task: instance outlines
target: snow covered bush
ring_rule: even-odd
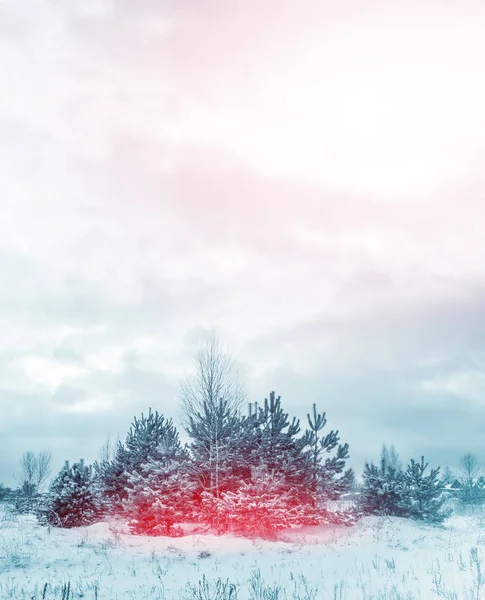
[[[182,471],[180,461],[169,459],[165,461],[155,461],[151,459],[140,467],[140,473],[136,472],[129,476],[128,485],[128,495],[124,503],[124,513],[128,518],[131,531],[138,534],[163,535],[176,535],[175,524],[187,521],[190,516],[190,504],[187,500],[187,496],[192,486],[187,474]]]
[[[36,489],[34,484],[27,482],[23,482],[22,486],[15,492],[13,506],[16,512],[20,514],[34,513],[40,497],[36,494]]]
[[[168,459],[167,444],[177,444],[177,452],[182,452],[178,438],[178,433],[172,421],[150,408],[147,417],[143,413],[140,419],[135,417],[133,421],[124,443],[119,442],[113,459],[94,462],[95,481],[97,494],[105,516],[120,516],[124,514],[125,509],[133,504],[134,486],[140,489],[141,482],[136,483],[136,478],[154,478],[154,468],[153,463],[157,463],[162,470],[164,461]],[[184,449],[184,454],[177,459],[188,460],[188,454]]]
[[[338,431],[332,430],[325,435],[320,434],[327,422],[326,413],[318,413],[313,403],[313,415],[307,414],[309,428],[305,433],[306,456],[310,459],[306,470],[309,481],[307,489],[310,496],[309,500],[311,505],[315,507],[324,502],[337,500],[341,495],[349,490],[354,478],[354,472],[350,469],[344,472],[346,461],[349,457],[349,444],[339,444],[340,439]],[[334,451],[334,456],[327,456]]]
[[[227,492],[223,494],[221,503],[227,519],[229,530],[240,535],[270,539],[274,538],[279,531],[289,528],[300,523],[303,517],[301,507],[291,505],[291,493],[286,487],[284,478],[268,471],[266,466],[262,465],[253,469],[251,482],[242,482],[237,492]]]
[[[191,400],[199,408],[187,417],[186,430],[191,439],[190,452],[190,471],[195,484],[195,500],[198,510],[199,521],[209,526],[219,533],[224,533],[228,527],[228,501],[238,504],[235,499],[248,486],[255,486],[254,475],[255,469],[263,468],[284,483],[287,504],[293,511],[301,509],[301,523],[320,523],[325,516],[324,504],[337,499],[349,488],[353,478],[352,470],[343,471],[348,457],[348,444],[341,444],[338,431],[331,431],[324,435],[320,434],[326,423],[325,413],[319,414],[313,406],[313,418],[308,415],[309,429],[301,433],[299,419],[291,419],[283,409],[280,398],[273,390],[262,405],[250,404],[248,414],[243,416],[226,400],[213,394],[199,394],[198,388],[192,393],[198,395],[196,400],[190,396]]]
[[[248,414],[244,417],[228,401],[211,393],[198,399],[195,405],[198,409],[186,414],[186,430],[192,442],[189,447],[180,445],[178,432],[171,420],[150,409],[148,415],[134,420],[124,443],[118,443],[115,455],[94,464],[96,494],[104,516],[116,516],[126,518],[133,533],[156,535],[176,535],[176,523],[191,521],[208,527],[220,534],[231,531],[244,535],[270,537],[277,531],[295,525],[354,521],[355,515],[329,513],[326,505],[347,491],[353,479],[353,471],[344,471],[349,445],[340,443],[338,430],[321,435],[321,431],[326,424],[325,413],[319,414],[313,406],[313,418],[308,415],[309,428],[301,434],[299,420],[288,415],[282,408],[281,400],[273,391],[261,406],[250,404]],[[256,529],[249,525],[251,511],[255,511]]]
[[[406,511],[407,491],[404,481],[403,473],[390,466],[381,463],[380,467],[372,463],[366,463],[364,468],[363,483],[360,500],[360,504],[362,509],[365,514],[383,515],[392,516],[405,516]]]
[[[60,527],[69,528],[92,524],[97,520],[99,513],[99,506],[94,492],[92,468],[81,461],[70,466],[68,460],[52,483],[42,505],[38,508],[38,515],[41,522]]]
[[[364,514],[384,515],[406,517],[437,523],[442,522],[450,513],[442,509],[445,498],[442,492],[441,484],[438,478],[439,468],[431,470],[428,476],[424,474],[428,466],[423,457],[419,463],[412,458],[406,471],[403,472],[382,460],[379,468],[374,463],[366,463],[364,473],[364,481],[362,489],[360,505]]]
[[[162,420],[160,428],[158,445],[154,448],[155,458],[151,457],[136,470],[129,474],[126,490],[127,496],[123,503],[123,512],[128,517],[131,530],[135,533],[162,535],[175,535],[174,524],[190,520],[192,513],[192,504],[190,498],[194,485],[187,471],[188,452],[181,445],[178,432],[171,421]]]
[[[408,516],[413,518],[430,522],[439,523],[449,516],[449,512],[445,512],[442,508],[445,500],[438,477],[439,467],[431,470],[428,475],[424,475],[429,464],[424,462],[424,456],[419,463],[412,458],[404,475],[404,483],[407,491],[405,508]]]

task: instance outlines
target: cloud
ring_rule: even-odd
[[[483,5],[470,1],[455,5],[409,3],[384,9],[381,3],[273,2],[206,2],[104,1],[2,2],[0,12],[3,93],[0,98],[0,271],[0,370],[3,399],[14,410],[3,413],[2,436],[12,451],[0,466],[0,479],[9,482],[13,460],[29,447],[53,446],[58,466],[67,457],[92,459],[109,430],[124,434],[133,415],[149,406],[174,413],[178,378],[186,371],[202,328],[217,327],[249,376],[253,400],[277,387],[292,408],[302,412],[326,390],[335,394],[328,413],[353,442],[357,458],[376,451],[377,440],[394,435],[408,451],[445,452],[430,436],[434,426],[443,438],[451,435],[441,406],[464,428],[475,426],[457,407],[457,398],[479,413],[480,368],[472,361],[483,354],[483,161]],[[367,426],[365,437],[359,433],[359,417]]]
[[[350,444],[350,464],[360,475],[365,460],[378,460],[382,444],[395,444],[404,461],[424,455],[432,466],[456,465],[460,455],[472,449],[479,455],[483,456],[482,434],[479,424],[484,417],[483,403],[471,402],[444,394],[425,395],[417,386],[428,373],[407,366],[400,369],[398,373],[372,366],[357,371],[349,369],[344,373],[330,368],[323,359],[309,371],[299,373],[287,364],[271,372],[269,377],[253,380],[253,389],[261,401],[273,389],[281,396],[285,407],[291,414],[300,417],[302,430],[306,425],[306,415],[314,401],[319,411],[326,411],[328,429],[338,430],[342,441]]]
[[[467,298],[440,300],[427,304],[402,304],[396,296],[392,302],[383,303],[378,312],[364,310],[339,317],[322,315],[253,339],[242,347],[240,354],[251,367],[249,373],[253,392],[259,399],[274,389],[281,394],[287,409],[306,423],[306,413],[313,402],[327,413],[329,427],[339,429],[343,440],[351,443],[351,465],[360,470],[364,460],[377,458],[382,443],[394,443],[406,460],[423,455],[434,465],[454,465],[460,455],[471,448],[479,455],[483,454],[482,434],[479,424],[484,417],[484,374],[483,287]],[[462,436],[465,431],[467,439],[465,446]],[[363,281],[359,276],[356,285]]]
[[[172,58],[171,73],[179,88],[178,95],[184,107],[168,129],[174,143],[194,142],[236,153],[257,171],[273,177],[296,177],[378,197],[384,203],[395,197],[420,200],[469,175],[469,167],[482,147],[484,124],[481,108],[485,91],[478,74],[483,70],[484,9],[476,2],[466,2],[458,8],[433,2],[425,6],[413,2],[383,9],[382,4],[346,2],[337,8],[329,3],[306,2],[304,9],[290,2],[276,8],[273,2],[227,6],[214,2],[180,11],[178,23],[167,38]]]
[[[476,369],[480,369],[484,348],[483,285],[460,298],[438,296],[426,303],[418,296],[411,302],[402,300],[399,294],[388,295],[387,302],[384,294],[377,295],[372,305],[350,305],[351,309],[328,314],[324,312],[309,319],[303,319],[289,326],[250,340],[244,349],[244,353],[255,358],[259,355],[278,356],[289,367],[294,360],[311,368],[318,364],[326,372],[334,370],[344,373],[369,367],[395,371],[410,367],[417,367],[431,370],[439,366],[449,370],[454,362],[467,362]],[[293,350],[285,355],[284,351],[285,343]]]
[[[85,376],[88,372],[87,370],[75,365],[50,359],[40,356],[31,356],[25,355],[20,358],[13,360],[9,367],[15,372],[20,372],[26,376],[29,381],[35,384],[48,387],[50,389],[54,390],[65,381],[67,381]]]
[[[461,372],[455,372],[450,374],[424,381],[421,384],[422,389],[433,394],[445,394],[457,397],[462,400],[471,400],[477,402],[482,402],[485,398],[485,374],[483,370],[469,370]]]

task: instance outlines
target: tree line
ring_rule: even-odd
[[[66,462],[45,493],[40,493],[50,468],[50,453],[25,453],[22,465],[24,478],[17,502],[19,510],[34,510],[41,522],[60,527],[76,527],[112,517],[125,518],[133,534],[182,535],[181,523],[189,523],[221,534],[228,532],[247,536],[274,537],[280,531],[294,526],[336,523],[351,525],[363,514],[384,514],[440,522],[450,513],[444,509],[444,480],[439,478],[439,468],[429,469],[424,459],[412,459],[404,470],[394,447],[383,448],[380,463],[366,462],[357,500],[350,509],[334,511],[329,504],[356,490],[355,473],[345,465],[349,457],[349,444],[341,442],[339,430],[328,430],[326,414],[313,405],[304,425],[285,411],[281,399],[273,390],[262,403],[246,403],[246,391],[232,360],[213,333],[195,356],[194,373],[182,381],[180,395],[180,419],[190,442],[184,445],[174,422],[153,409],[134,419],[124,441],[118,440],[114,446],[108,441],[99,460],[90,465]],[[468,491],[476,485],[473,462],[469,458]]]

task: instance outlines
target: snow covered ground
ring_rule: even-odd
[[[310,600],[431,599],[464,600],[485,598],[485,585],[481,571],[485,548],[485,512],[453,517],[441,527],[428,526],[397,518],[368,517],[352,528],[325,527],[304,529],[288,533],[286,541],[276,542],[253,541],[229,536],[219,537],[197,533],[174,539],[130,536],[114,523],[105,523],[72,530],[47,529],[38,525],[32,516],[16,517],[4,511],[0,517],[0,599],[66,599],[69,584],[70,598],[108,600],[141,599],[168,600],[199,599]],[[227,580],[236,586],[237,595],[215,595],[218,578],[225,584]]]

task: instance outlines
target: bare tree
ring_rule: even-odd
[[[180,419],[186,431],[193,441],[193,449],[201,463],[199,473],[202,487],[210,490],[214,497],[219,498],[221,469],[225,453],[233,437],[241,411],[246,399],[246,388],[231,357],[213,330],[202,343],[195,356],[194,373],[180,382]],[[208,472],[209,482],[205,480]]]
[[[47,450],[40,451],[36,454],[30,450],[24,453],[20,460],[20,474],[15,477],[25,494],[32,497],[38,494],[42,489],[51,471],[51,463],[52,459],[51,452]]]
[[[180,416],[182,424],[187,431],[190,426],[190,420],[205,411],[208,407],[215,408],[220,400],[224,401],[231,412],[240,413],[247,395],[245,386],[232,358],[214,331],[207,335],[196,354],[194,362],[194,373],[180,381]]]
[[[458,479],[462,485],[472,486],[476,479],[480,474],[482,470],[482,467],[476,455],[472,453],[467,453],[460,458],[459,465],[459,475]]]
[[[20,460],[20,474],[14,477],[21,486],[27,485],[29,487],[34,485],[36,471],[37,467],[37,463],[36,458],[34,452],[30,451],[26,451],[22,456]]]
[[[107,438],[100,450],[99,458],[101,463],[109,463],[114,459],[119,441],[119,437],[118,435],[114,441],[110,433]]]
[[[34,509],[39,497],[39,495],[50,473],[51,467],[51,455],[50,451],[46,450],[39,451],[37,454],[30,450],[24,453],[20,460],[20,474],[14,476],[20,487],[20,492],[16,498],[15,505],[19,512],[29,512]]]
[[[468,503],[473,503],[479,500],[483,496],[482,491],[477,488],[477,479],[480,475],[482,471],[482,466],[479,461],[478,457],[474,454],[469,452],[460,457],[458,469],[457,478],[461,485],[460,496],[463,502]]]
[[[403,468],[402,466],[402,462],[398,453],[392,444],[389,449],[384,443],[381,450],[381,467],[385,472],[389,468],[393,469],[396,472],[402,472]]]
[[[35,482],[37,494],[38,493],[42,492],[45,484],[51,472],[52,455],[49,450],[42,450],[37,453],[36,460],[36,465]]]

